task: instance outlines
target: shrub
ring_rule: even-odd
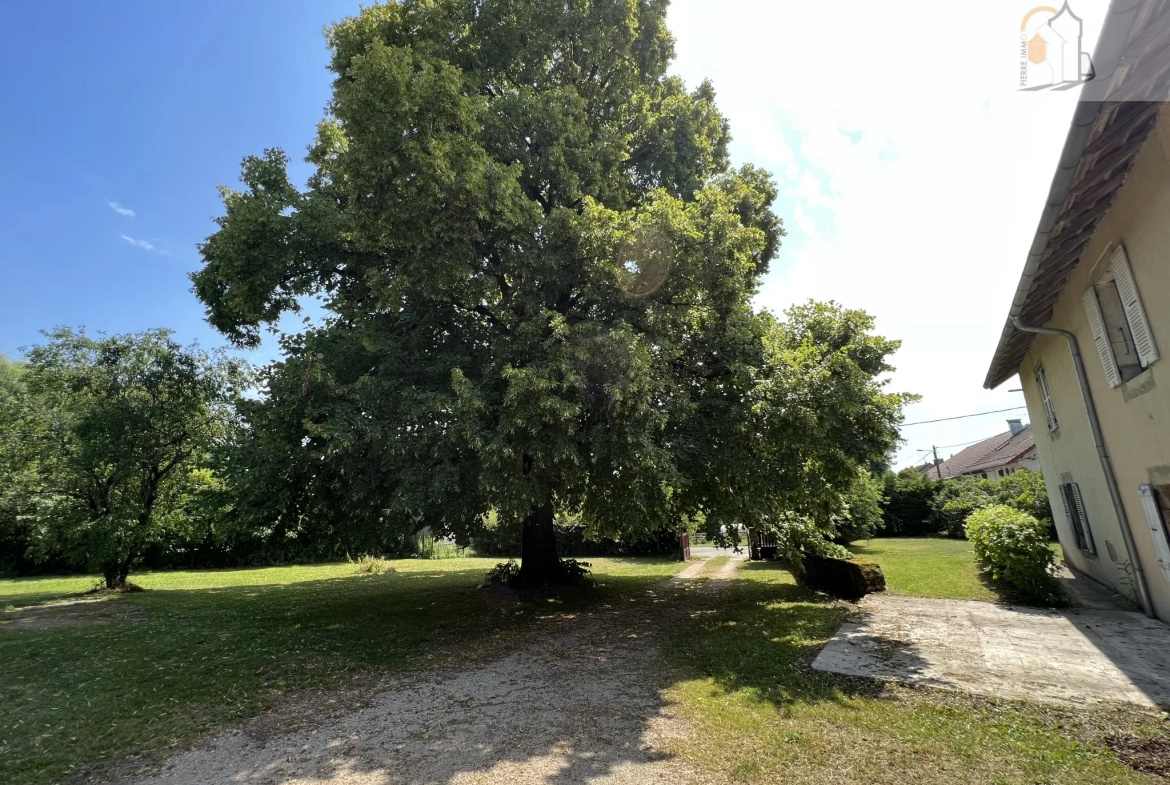
[[[354,571],[359,574],[383,574],[394,571],[389,561],[383,558],[370,555],[362,555],[356,560],[349,558],[349,562],[354,566]]]
[[[855,601],[860,599],[869,593],[884,591],[886,586],[884,576],[879,565],[869,561],[821,557],[809,554],[803,558],[802,582],[807,586],[839,598]]]
[[[497,564],[485,575],[485,584],[502,584],[515,589],[523,588],[520,578],[521,567],[514,559],[510,559],[506,562]],[[591,563],[570,559],[561,559],[559,563],[562,576],[560,584],[574,586],[584,586],[589,584],[591,572]]]
[[[591,569],[592,563],[570,559],[560,559],[561,570],[564,576],[564,582],[570,585],[582,586],[590,583]]]
[[[993,505],[972,513],[967,520],[966,533],[973,546],[976,559],[985,573],[994,581],[1005,585],[1025,600],[1049,604],[1060,603],[1061,596],[1054,576],[1054,555],[1048,544],[1047,524],[1032,516],[1005,505]]]
[[[997,502],[1007,505],[1033,516],[1049,527],[1051,539],[1056,537],[1051,506],[1049,504],[1047,489],[1041,473],[1025,469],[1021,469],[989,483],[988,490]]]
[[[520,572],[520,566],[514,559],[510,559],[506,562],[495,565],[485,576],[485,583],[490,584],[496,584],[513,585],[518,581]]]

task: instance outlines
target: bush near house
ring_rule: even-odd
[[[991,580],[1009,587],[1023,600],[1045,604],[1055,604],[1061,601],[1059,587],[1054,578],[1054,554],[1048,543],[1047,525],[1028,514],[999,503],[971,513],[966,524],[966,535],[972,544],[977,562]]]

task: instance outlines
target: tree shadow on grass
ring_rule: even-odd
[[[856,608],[795,584],[788,570],[773,563],[751,562],[740,568],[743,573],[763,580],[735,580],[726,591],[706,598],[708,606],[694,612],[695,622],[687,635],[679,637],[671,648],[671,658],[693,677],[710,678],[725,692],[748,690],[759,699],[781,707],[797,702],[841,701],[853,696],[877,696],[885,689],[882,683],[868,678],[855,678],[813,670],[811,665],[840,626]],[[904,641],[884,641],[890,659],[896,658],[910,669],[925,669],[925,663]]]

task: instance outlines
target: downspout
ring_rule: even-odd
[[[1068,342],[1090,428],[1122,534],[1128,558],[1133,567],[1140,601],[1144,614],[1150,618],[1155,618],[1143,567],[1137,553],[1136,546],[1111,461],[1106,446],[1076,336],[1071,332],[1060,329],[1025,326],[1019,317],[1013,316],[1012,321],[1017,330],[1030,333],[1063,336]]]

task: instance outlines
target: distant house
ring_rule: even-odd
[[[1009,430],[965,448],[960,452],[936,465],[928,463],[916,469],[934,478],[948,478],[964,476],[971,476],[982,479],[996,479],[1012,473],[1022,468],[1039,471],[1040,467],[1035,441],[1031,425],[1024,425],[1021,420],[1008,420]]]
[[[1159,356],[1170,349],[1170,112],[1164,111],[1170,92],[1170,56],[1165,43],[1170,24],[1170,10],[1164,0],[1137,0],[1110,4],[1094,57],[1097,78],[1084,84],[1031,248],[984,385],[994,389],[1018,374],[1036,433],[1037,448],[1067,565],[1138,599],[1146,612],[1170,622],[1170,369]]]

